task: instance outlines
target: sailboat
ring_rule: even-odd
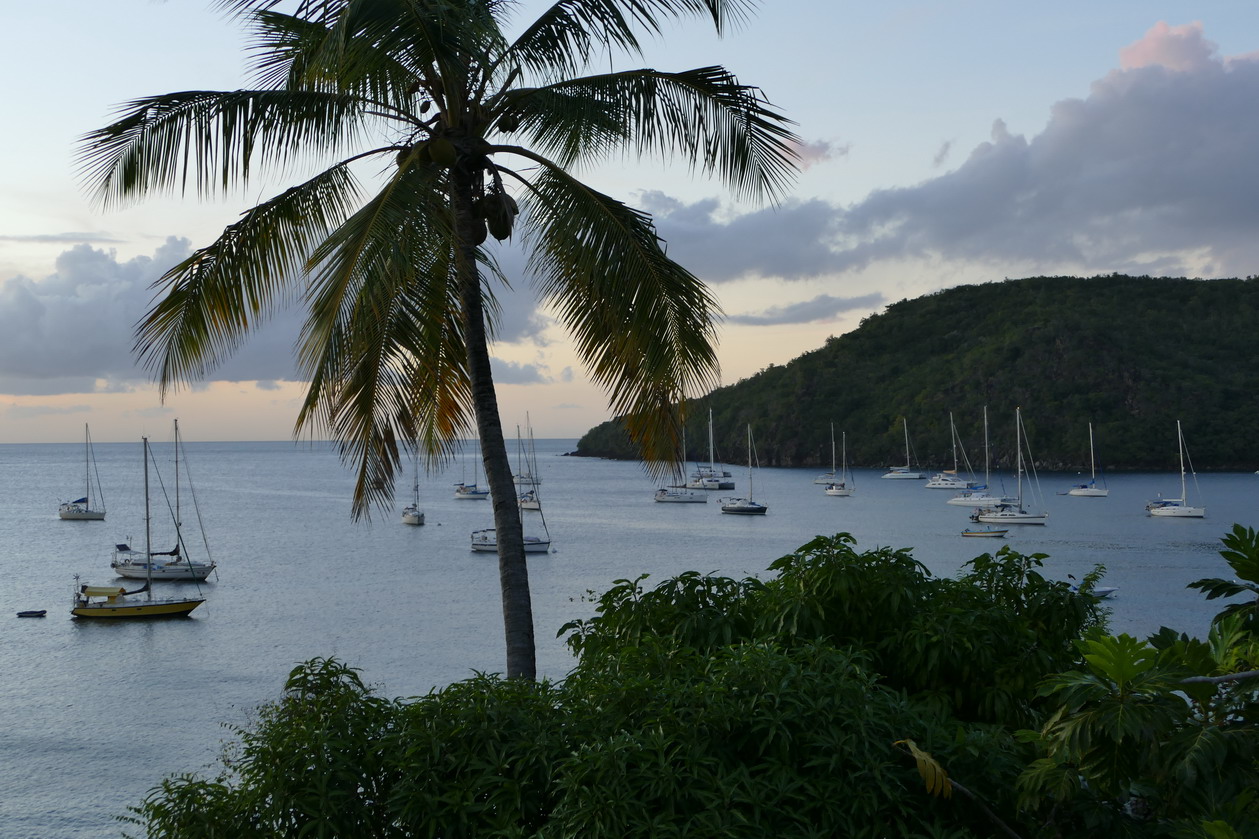
[[[1009,497],[992,495],[988,488],[991,483],[989,434],[987,410],[985,405],[983,410],[985,473],[984,483],[963,491],[948,500],[947,504],[956,506],[977,507],[993,506],[998,504],[1015,502],[1017,500]]]
[[[85,492],[82,498],[60,504],[58,512],[59,518],[63,520],[104,520],[106,513],[105,506],[100,488],[99,475],[96,475],[96,498],[94,503],[92,498],[93,474],[95,470],[95,463],[88,425],[85,423]]]
[[[751,427],[750,422],[747,429],[748,451],[748,494],[746,498],[722,498],[721,513],[736,515],[763,515],[769,510],[767,506],[754,500],[753,489],[753,477],[755,458]]]
[[[685,484],[672,484],[661,487],[654,492],[653,501],[661,503],[707,503],[707,494],[703,489],[689,487]],[[685,429],[683,425],[682,434],[681,459],[682,464],[686,463],[687,450]],[[677,477],[681,477],[681,468]]]
[[[1109,492],[1108,488],[1097,486],[1093,429],[1090,421],[1088,425],[1089,431],[1090,459],[1091,479],[1087,482],[1078,484],[1070,488],[1066,494],[1071,496],[1082,497],[1107,497]]]
[[[103,619],[131,619],[186,616],[204,602],[204,598],[182,598],[154,599],[152,595],[153,578],[150,572],[143,587],[129,591],[117,586],[94,586],[78,583],[78,576],[71,611],[73,617]],[[149,497],[149,444],[147,436],[143,440],[145,487],[145,532],[146,554],[151,546],[151,527]],[[144,593],[146,598],[131,600],[127,598]]]
[[[827,485],[835,483],[836,479],[836,452],[833,423],[831,423],[830,430],[830,437],[832,462],[830,471],[820,474],[814,479],[813,483],[820,485]]]
[[[531,424],[528,428],[529,441],[525,450],[520,433],[520,429],[517,425],[519,471],[516,483],[520,486],[526,486],[533,487],[518,495],[519,504],[522,510],[541,511],[541,502],[538,488],[542,482],[536,459],[536,452]]]
[[[931,489],[965,490],[974,487],[976,483],[973,479],[973,473],[971,479],[962,478],[959,474],[959,467],[958,452],[960,443],[956,429],[952,412],[949,415],[952,442],[953,464],[953,469],[942,471],[931,477],[923,487]],[[970,466],[963,447],[962,456],[966,463],[968,472],[970,471]]]
[[[474,467],[474,482],[469,484],[466,480],[466,461],[464,461],[465,465],[465,475],[463,480],[459,483],[455,485],[454,498],[458,500],[484,500],[488,498],[490,493],[488,489],[481,489],[475,481],[475,477],[476,467]]]
[[[1016,472],[1018,484],[1017,494],[1013,503],[1002,502],[990,507],[977,509],[970,517],[973,521],[995,524],[1010,524],[1045,525],[1049,514],[1045,512],[1039,513],[1029,512],[1024,506],[1023,487],[1024,483],[1023,452],[1023,426],[1021,418],[1021,409],[1016,408]]]
[[[158,552],[148,548],[144,551],[135,550],[125,543],[116,544],[111,565],[117,576],[132,579],[188,581],[203,581],[217,568],[213,560],[204,561],[194,560],[184,554],[185,544],[182,532],[179,467],[181,459],[185,457],[181,449],[177,419],[174,425],[175,476],[173,517],[175,530],[175,546],[171,551]],[[208,558],[209,548],[203,534],[203,544]]]
[[[404,508],[401,515],[402,524],[417,526],[424,525],[425,521],[424,514],[419,505],[419,459],[418,454],[414,458],[413,495],[411,504]]]
[[[906,456],[906,465],[902,467],[897,466],[889,467],[889,471],[880,476],[885,479],[922,479],[925,477],[923,473],[916,471],[911,471],[911,466],[910,449],[907,424],[907,418],[903,418]]]
[[[716,468],[712,411],[710,407],[708,419],[708,444],[710,460],[708,467],[700,466],[691,475],[686,487],[692,489],[719,490],[734,489],[735,485],[730,472]]]
[[[1206,511],[1204,506],[1193,506],[1188,504],[1186,480],[1186,456],[1181,423],[1177,419],[1177,432],[1180,466],[1180,496],[1176,498],[1159,498],[1151,501],[1145,506],[1149,516],[1166,517],[1181,517],[1204,518]],[[1196,485],[1196,473],[1194,477]]]
[[[524,532],[524,553],[550,553],[552,542],[543,512],[537,485],[530,490],[517,496],[518,505],[524,530],[531,530],[535,532]],[[486,552],[497,553],[497,529],[493,527],[472,531],[470,547],[473,552]],[[530,461],[523,451],[519,426],[517,426],[518,448],[521,459],[521,473],[537,474],[536,464],[530,467]],[[531,526],[534,521],[538,522],[538,527]],[[532,447],[532,432],[530,428],[530,438]]]
[[[842,465],[838,481],[834,481],[826,485],[823,492],[829,496],[847,497],[852,495],[855,491],[855,481],[847,469],[846,454],[846,432],[842,432],[842,447],[843,455],[841,461]]]
[[[532,431],[531,424],[527,413],[526,418],[526,426],[529,430],[530,442],[530,457],[521,457],[518,472],[513,476],[516,484],[522,487],[535,487],[540,485],[542,481],[537,469],[536,457],[533,453]],[[518,449],[520,445],[520,430],[517,426],[518,440]]]

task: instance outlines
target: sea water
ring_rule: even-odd
[[[56,505],[83,494],[83,445],[0,445],[0,800],[0,837],[117,837],[125,827],[113,820],[167,775],[211,768],[235,726],[249,725],[257,705],[276,699],[291,667],[312,657],[333,656],[361,670],[363,678],[385,696],[416,696],[479,672],[501,672],[504,650],[496,559],[469,551],[470,532],[493,524],[490,502],[453,499],[453,484],[481,479],[472,449],[438,474],[421,474],[422,528],[400,524],[400,509],[411,498],[411,469],[399,475],[397,508],[358,522],[351,518],[352,473],[327,444],[187,442],[196,506],[184,487],[179,502],[186,544],[198,559],[203,528],[219,572],[204,584],[158,583],[159,594],[203,595],[207,602],[186,619],[111,623],[69,617],[74,581],[115,585],[109,562],[114,544],[144,545],[142,447],[137,443],[94,445],[108,513],[106,522],[60,521]],[[1007,543],[1025,553],[1046,552],[1045,574],[1058,579],[1081,576],[1101,562],[1118,594],[1111,604],[1113,631],[1143,636],[1163,625],[1202,636],[1219,605],[1185,586],[1195,578],[1232,575],[1219,555],[1219,539],[1235,522],[1259,526],[1259,475],[1209,474],[1197,477],[1205,520],[1151,519],[1144,512],[1148,498],[1179,495],[1178,474],[1126,474],[1111,477],[1109,499],[1060,496],[1078,476],[1040,475],[1048,526],[1014,526],[1007,540],[962,538],[969,509],[944,504],[953,493],[923,489],[922,481],[883,481],[878,471],[857,470],[854,497],[830,497],[812,482],[817,470],[757,469],[752,494],[770,508],[765,518],[720,515],[716,491],[706,504],[656,504],[653,482],[639,464],[562,456],[576,447],[574,440],[538,440],[540,492],[553,553],[529,556],[540,676],[561,679],[574,663],[557,632],[565,622],[594,614],[590,593],[646,573],[648,586],[688,569],[736,577],[767,576],[767,565],[817,535],[851,532],[861,548],[906,547],[936,575],[954,575],[968,559]],[[153,457],[163,482],[151,491],[153,549],[172,548],[173,471],[168,441],[157,441]],[[747,469],[731,466],[741,494],[747,493]],[[47,608],[44,619],[17,619],[16,611]]]

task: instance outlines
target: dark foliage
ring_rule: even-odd
[[[830,463],[830,423],[847,432],[849,460],[855,465],[875,467],[904,462],[901,417],[907,417],[917,459],[927,466],[952,465],[948,413],[952,411],[972,461],[982,470],[982,409],[988,407],[994,468],[1013,464],[1013,408],[1021,405],[1038,467],[1071,470],[1088,469],[1088,422],[1093,422],[1102,467],[1109,469],[1175,469],[1175,420],[1182,419],[1195,468],[1217,470],[1255,469],[1252,428],[1259,406],[1259,279],[1190,280],[1112,275],[1092,278],[1042,277],[958,287],[892,304],[854,330],[782,366],[773,366],[691,403],[688,437],[691,459],[707,460],[707,407],[713,408],[718,450],[731,463],[742,459],[744,426],[753,423],[762,465],[817,466]],[[633,458],[616,421],[591,429],[578,444],[579,455]]]

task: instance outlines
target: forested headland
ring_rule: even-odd
[[[753,425],[759,464],[790,467],[830,465],[830,427],[846,434],[850,465],[871,467],[905,463],[902,419],[907,417],[916,465],[952,466],[950,411],[971,462],[983,470],[983,408],[988,410],[993,468],[1010,468],[1014,452],[1014,409],[1021,406],[1033,457],[1039,469],[1088,469],[1088,423],[1093,423],[1100,465],[1107,470],[1164,470],[1176,468],[1175,421],[1182,421],[1189,452],[1196,470],[1253,470],[1259,467],[1259,278],[1202,280],[1113,275],[1094,277],[1038,277],[957,287],[891,305],[847,334],[829,339],[823,347],[687,403],[688,459],[707,460],[708,411],[711,407],[718,458],[735,464],[745,460],[746,425]],[[623,458],[636,456],[619,422],[613,420],[591,429],[578,443],[578,455]]]

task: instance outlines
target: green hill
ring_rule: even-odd
[[[1014,452],[1014,408],[1021,405],[1032,453],[1039,468],[1077,470],[1088,466],[1088,422],[1093,422],[1100,462],[1107,470],[1163,470],[1176,468],[1175,421],[1181,419],[1192,464],[1199,470],[1253,470],[1259,467],[1259,278],[1198,280],[1113,275],[1093,278],[1041,277],[959,287],[891,305],[850,333],[827,341],[825,346],[689,403],[688,457],[707,460],[707,409],[712,407],[718,456],[727,462],[744,462],[746,424],[753,426],[759,463],[782,466],[830,466],[830,424],[847,434],[850,465],[875,467],[905,462],[901,418],[906,416],[917,462],[925,467],[952,465],[948,412],[952,411],[971,462],[983,469],[982,411],[987,405],[994,468],[1009,466]],[[578,444],[577,455],[626,458],[635,456],[618,421],[591,428]]]

